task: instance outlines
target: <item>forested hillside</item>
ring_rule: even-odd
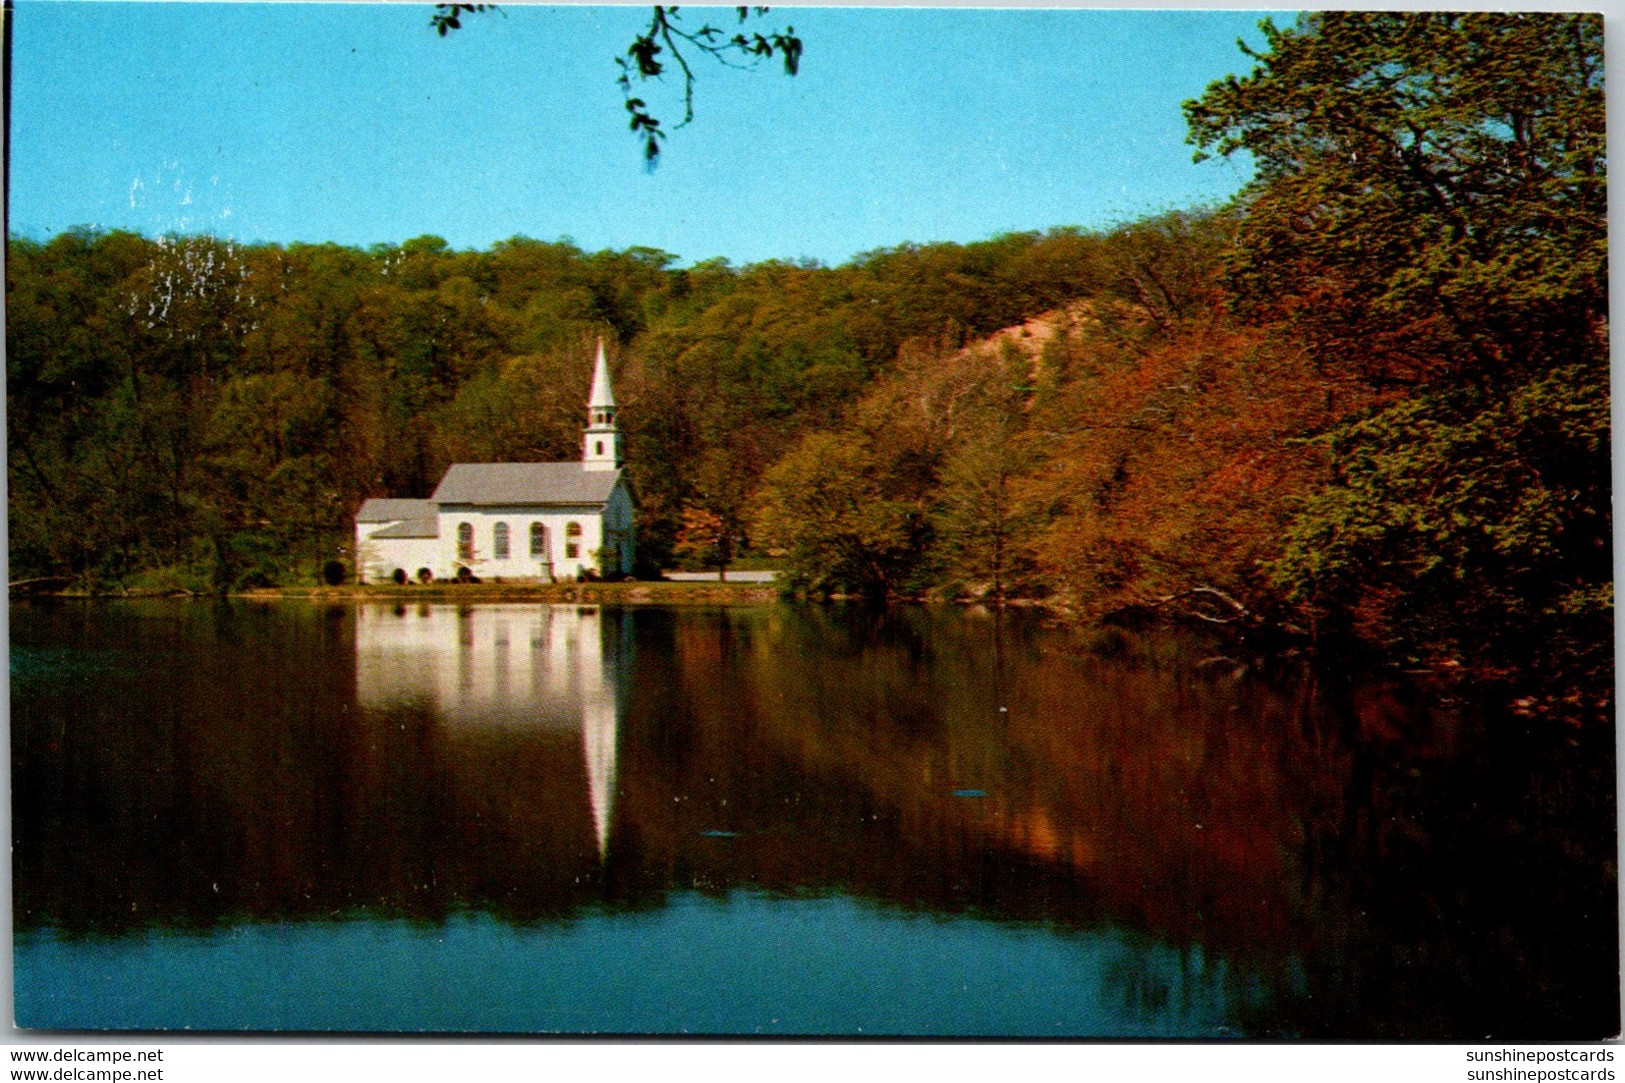
[[[595,338],[608,341],[640,510],[640,544],[651,567],[725,533],[739,551],[774,555],[807,590],[1039,599],[1078,618],[1173,617],[1371,649],[1415,663],[1547,678],[1592,705],[1611,688],[1612,589],[1602,24],[1596,16],[1327,13],[1267,33],[1268,47],[1186,109],[1193,141],[1204,153],[1250,153],[1258,177],[1231,207],[1176,212],[1102,232],[1068,229],[872,252],[842,266],[708,262],[685,268],[663,251],[598,252],[518,238],[483,252],[452,251],[434,237],[366,250],[81,232],[9,243],[7,314],[11,579],[62,575],[90,588],[168,584],[204,591],[311,580],[325,560],[347,558],[350,515],[366,496],[427,494],[449,461],[574,458]]]
[[[915,339],[965,341],[1088,292],[1101,239],[1065,230],[967,245],[912,246],[868,255],[837,269],[774,262],[740,269],[719,261],[675,270],[672,255],[649,250],[587,254],[568,244],[514,239],[486,252],[453,252],[435,237],[364,251],[329,245],[239,246],[217,240],[71,232],[42,244],[12,238],[7,281],[12,578],[65,574],[95,585],[117,585],[159,571],[200,589],[307,578],[343,549],[357,504],[370,495],[427,495],[449,462],[577,458],[595,340],[603,336],[611,353],[631,466],[642,502],[641,540],[654,561],[668,555],[683,506],[708,506],[737,517],[765,470],[805,431],[830,424]]]

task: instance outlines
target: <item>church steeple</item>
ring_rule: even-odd
[[[589,424],[584,433],[583,454],[583,469],[588,470],[614,470],[621,466],[620,434],[615,424],[616,406],[613,394],[602,339],[598,340],[595,370],[588,404]]]

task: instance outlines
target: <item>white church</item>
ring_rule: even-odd
[[[603,347],[600,340],[588,406],[589,418],[580,462],[453,464],[428,500],[375,498],[365,501],[355,519],[355,559],[359,583],[467,578],[549,582],[591,575],[630,574],[634,560],[634,501],[622,469],[621,437],[616,424],[616,408]]]

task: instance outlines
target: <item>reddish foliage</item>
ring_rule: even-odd
[[[1165,329],[1147,342],[1128,345],[1082,341],[1061,392],[1032,426],[1050,437],[1045,462],[1024,483],[1024,497],[1050,509],[1049,524],[1033,542],[1038,568],[1065,605],[1094,618],[1132,607],[1151,605],[1199,585],[1220,588],[1253,607],[1267,598],[1261,567],[1272,558],[1296,497],[1310,492],[1325,475],[1325,456],[1313,438],[1374,400],[1374,392],[1356,378],[1327,370],[1257,329],[1237,327],[1221,315],[1212,314]]]

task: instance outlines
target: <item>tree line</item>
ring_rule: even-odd
[[[611,346],[648,571],[675,556],[772,555],[806,591],[1039,600],[1085,620],[1166,617],[1368,648],[1430,666],[1563,676],[1588,704],[1611,686],[1612,591],[1602,27],[1595,15],[1320,12],[1265,31],[1251,71],[1216,83],[1185,109],[1198,154],[1248,154],[1257,177],[1230,206],[1169,213],[1104,231],[1069,229],[871,251],[844,264],[703,262],[686,268],[653,248],[597,253],[521,237],[472,253],[431,237],[367,249],[74,231],[43,242],[10,238],[7,277],[11,577],[61,576],[93,588],[168,584],[205,591],[304,580],[346,550],[351,513],[369,495],[426,495],[450,461],[573,459],[595,338]]]
[[[896,357],[903,343],[928,333],[966,340],[1055,305],[1087,288],[1076,252],[1098,242],[1077,230],[1010,236],[979,244],[906,246],[868,254],[840,268],[788,262],[736,267],[721,259],[676,269],[673,255],[651,249],[588,253],[569,243],[513,239],[481,252],[454,251],[434,236],[363,250],[335,245],[241,245],[210,237],[159,237],[77,229],[43,242],[11,237],[7,270],[12,577],[64,575],[92,586],[117,586],[158,575],[205,590],[298,580],[344,549],[354,508],[369,495],[427,495],[449,462],[575,459],[596,339],[611,349],[647,551],[655,563],[668,558],[685,508],[714,506],[737,518],[763,472],[802,432],[831,421]]]
[[[1612,551],[1606,254],[1606,164],[1601,21],[1587,15],[1313,13],[1284,29],[1267,22],[1251,73],[1217,82],[1185,109],[1197,155],[1249,153],[1257,176],[1230,207],[1136,222],[1106,237],[1112,273],[1047,318],[965,350],[920,348],[870,385],[840,426],[809,435],[765,475],[756,525],[811,581],[1036,597],[1086,619],[1176,618],[1375,652],[1429,668],[1548,682],[1548,693],[1518,700],[1526,711],[1575,714],[1607,703],[1612,689]]]

